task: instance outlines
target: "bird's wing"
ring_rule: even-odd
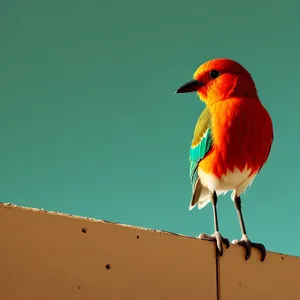
[[[211,115],[208,107],[206,107],[201,114],[197,122],[194,133],[194,137],[191,145],[190,154],[190,176],[193,189],[193,195],[190,206],[193,207],[197,202],[200,196],[201,192],[201,187],[202,189],[201,183],[198,177],[198,171],[197,173],[199,163],[205,156],[209,151],[212,145],[213,140],[211,130]]]

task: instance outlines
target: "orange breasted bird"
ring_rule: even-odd
[[[246,251],[246,260],[251,256],[251,247],[258,248],[261,252],[263,261],[266,255],[264,244],[251,242],[247,236],[241,208],[241,195],[252,182],[267,161],[273,141],[273,124],[269,114],[260,101],[255,84],[249,72],[239,63],[230,59],[218,58],[209,61],[201,65],[194,74],[193,79],[179,88],[175,93],[197,92],[200,98],[206,105],[197,122],[190,150],[190,175],[192,186],[192,198],[190,204],[190,210],[197,206],[200,210],[211,201],[213,207],[214,225],[215,232],[211,235],[203,234],[198,235],[200,239],[216,242],[219,254],[223,255],[223,242],[228,249],[230,244],[228,239],[222,237],[219,231],[217,212],[217,200],[219,195],[232,191],[231,197],[236,208],[242,234],[241,240],[235,240],[231,243],[242,245]]]

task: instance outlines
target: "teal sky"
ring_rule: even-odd
[[[194,94],[176,95],[174,90],[190,79],[198,66],[207,60],[217,57],[229,57],[242,63],[253,75],[262,101],[274,121],[275,139],[269,160],[243,199],[244,216],[250,239],[265,243],[268,250],[296,255],[300,255],[299,224],[300,203],[298,194],[300,161],[299,156],[299,114],[300,102],[299,79],[300,27],[299,14],[300,4],[297,0],[271,3],[256,0],[249,3],[241,1],[184,1],[158,0],[146,1],[130,0],[101,1],[91,0],[11,1],[3,0],[0,6],[0,57],[1,61],[0,76],[1,83],[0,96],[0,201],[163,230],[194,236],[202,232],[213,233],[212,209],[210,205],[201,210],[188,211],[191,194],[188,153],[196,121],[204,106]],[[227,194],[219,199],[220,232],[231,240],[241,236],[235,207]]]

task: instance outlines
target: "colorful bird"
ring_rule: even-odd
[[[267,160],[270,152],[273,140],[273,125],[269,114],[260,101],[254,81],[248,71],[240,64],[235,61],[224,58],[217,58],[209,61],[201,65],[194,74],[194,79],[179,88],[175,93],[197,92],[201,100],[205,102],[206,106],[199,118],[196,125],[190,151],[190,176],[193,190],[190,205],[190,211],[198,204],[199,210],[211,202],[213,209],[215,231],[212,235],[200,234],[199,238],[204,240],[215,241],[220,255],[223,256],[223,242],[229,249],[230,242],[220,234],[218,225],[217,208],[217,202],[218,196],[232,190],[231,197],[236,207],[242,234],[241,240],[235,240],[231,243],[242,245],[246,251],[246,261],[251,255],[251,247],[258,248],[261,252],[263,261],[267,253],[263,244],[251,242],[247,236],[241,208],[241,195],[252,182]]]

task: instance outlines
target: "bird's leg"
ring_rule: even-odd
[[[245,260],[249,259],[251,255],[251,247],[256,248],[260,250],[262,256],[260,261],[264,261],[266,254],[266,250],[263,244],[259,243],[254,243],[250,241],[246,233],[246,231],[242,213],[241,204],[241,200],[240,196],[235,196],[234,201],[238,216],[242,234],[242,238],[239,240],[235,240],[231,243],[236,244],[238,244],[244,247],[246,251],[246,255]]]
[[[211,235],[203,234],[203,233],[199,235],[199,238],[203,240],[210,241],[215,241],[220,255],[221,257],[223,254],[223,243],[225,244],[227,249],[229,248],[230,244],[229,240],[227,238],[223,238],[220,233],[219,230],[218,222],[217,209],[217,195],[215,191],[212,195],[211,200],[213,209],[214,221],[214,226],[215,232]]]

